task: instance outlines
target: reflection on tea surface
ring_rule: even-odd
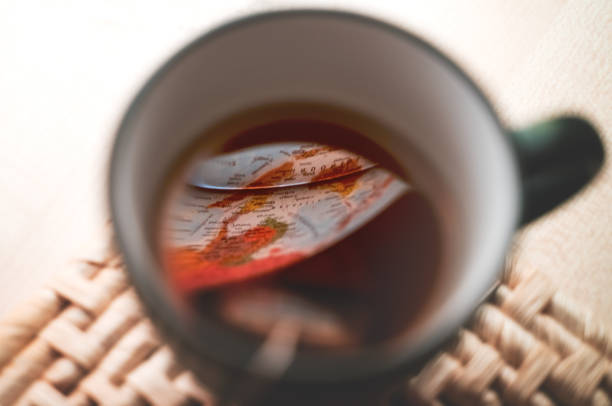
[[[262,341],[281,325],[292,330],[296,345],[322,349],[360,346],[386,339],[402,331],[418,314],[431,291],[439,254],[439,237],[433,210],[426,200],[395,174],[358,154],[337,147],[315,143],[284,142],[259,145],[205,159],[197,159],[189,169],[188,184],[178,185],[163,206],[160,239],[161,259],[172,287],[187,299],[202,317],[209,317]]]
[[[196,187],[187,188],[181,198],[170,208],[174,226],[169,237],[175,247],[166,252],[166,261],[173,272],[172,276],[177,286],[184,291],[204,288],[267,273],[313,255],[332,245],[365,223],[408,190],[408,186],[391,173],[345,151],[317,145],[274,145],[245,152],[244,165],[240,165],[239,152],[211,159],[198,166],[191,183],[199,185],[214,183],[215,189]],[[225,179],[231,191],[218,190]],[[224,171],[208,172],[203,171],[215,167],[223,167]],[[362,160],[368,169],[362,169]]]
[[[195,164],[189,181],[194,185],[207,189],[238,190],[285,187],[308,184],[341,177],[373,167],[374,163],[355,153],[335,147],[312,143],[283,142],[246,148],[236,152],[224,154],[210,159],[203,159]]]

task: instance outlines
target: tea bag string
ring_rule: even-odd
[[[247,365],[246,370],[254,374],[237,379],[227,388],[225,396],[221,396],[219,400],[219,406],[231,406],[247,404],[256,404],[268,393],[273,390],[274,382],[281,377],[293,362],[302,332],[302,328],[298,320],[290,317],[285,317],[274,324],[263,343],[255,353]],[[267,378],[257,378],[263,375]]]

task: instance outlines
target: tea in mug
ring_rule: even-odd
[[[370,141],[366,132],[378,127],[361,124],[367,119],[351,120],[331,107],[312,113],[312,109],[292,106],[289,113],[284,108],[270,108],[262,115],[238,114],[202,134],[202,145],[197,145],[169,183],[159,210],[158,251],[168,284],[176,295],[182,298],[196,316],[213,320],[230,331],[263,342],[279,328],[290,332],[295,348],[323,351],[378,345],[402,333],[424,313],[438,280],[442,246],[438,219],[432,204],[411,185],[409,178],[383,149]],[[223,148],[212,151],[207,150],[207,140],[218,139],[221,133],[224,137]]]

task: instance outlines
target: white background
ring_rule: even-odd
[[[186,41],[228,18],[266,9],[305,6],[322,6],[367,12],[403,26],[425,38],[456,60],[485,89],[506,125],[516,127],[563,112],[578,112],[591,118],[605,136],[608,148],[612,140],[612,1],[553,0],[387,1],[320,1],[298,2],[225,0],[221,1],[41,1],[1,0],[0,11],[0,315],[46,281],[54,273],[69,268],[83,258],[101,259],[110,238],[106,200],[107,161],[114,130],[129,100],[155,68]],[[566,290],[612,323],[612,235],[612,169],[608,163],[603,173],[590,188],[567,205],[530,227],[520,236],[516,258],[520,266],[536,266],[555,278]]]

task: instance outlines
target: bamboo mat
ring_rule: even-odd
[[[59,275],[0,323],[0,405],[50,406],[69,405],[146,405],[161,406],[214,404],[214,395],[193,374],[178,364],[172,352],[160,339],[150,321],[145,317],[121,267],[120,261],[116,258],[103,262],[85,262]],[[604,325],[558,290],[543,274],[535,271],[514,269],[506,272],[502,282],[488,301],[479,307],[473,318],[457,335],[453,343],[439,353],[415,376],[407,377],[404,385],[396,391],[394,403],[403,404],[460,405],[555,405],[612,405],[612,333],[610,327]]]

